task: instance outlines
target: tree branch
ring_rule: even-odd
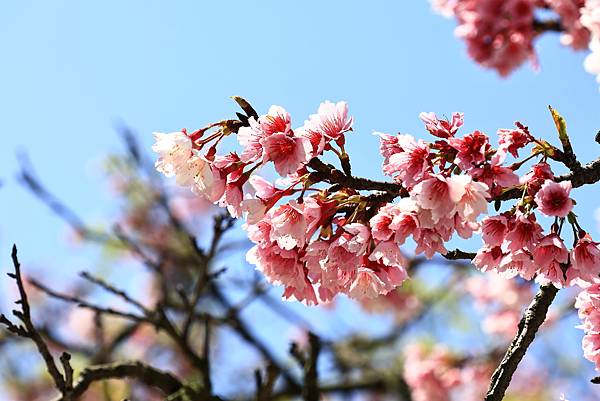
[[[350,176],[330,165],[327,165],[317,158],[313,158],[308,164],[309,167],[315,170],[315,172],[311,173],[315,179],[333,184],[339,184],[343,186],[357,190],[373,190],[390,192],[402,197],[408,196],[408,192],[402,185],[395,183],[376,181],[368,179]]]
[[[13,310],[12,312],[23,324],[23,326],[17,326],[10,322],[4,315],[0,315],[0,323],[4,324],[12,333],[32,340],[35,344],[46,365],[46,369],[52,378],[58,390],[64,394],[67,391],[65,379],[59,370],[54,359],[41,335],[35,327],[31,319],[30,306],[21,275],[20,264],[18,258],[16,245],[13,246],[11,255],[15,271],[15,274],[8,273],[9,277],[13,278],[17,285],[20,299],[16,302],[21,306],[21,311]]]
[[[317,368],[318,359],[321,347],[320,339],[315,335],[310,332],[308,333],[309,339],[309,354],[304,366],[305,375],[304,373],[303,399],[306,401],[319,401],[318,373]]]
[[[539,328],[545,320],[548,310],[558,291],[559,290],[551,284],[541,286],[534,299],[525,312],[518,326],[518,332],[508,348],[501,362],[492,377],[491,381],[485,401],[501,401],[511,381],[513,375],[531,343],[532,343]]]
[[[135,379],[151,387],[158,389],[166,395],[170,395],[178,392],[184,389],[188,392],[192,391],[183,385],[175,376],[170,373],[153,368],[138,361],[134,362],[121,362],[94,366],[84,369],[80,375],[68,397],[62,396],[55,399],[55,401],[70,401],[82,396],[94,382],[110,379],[123,379],[128,378]],[[185,400],[179,397],[172,400]]]

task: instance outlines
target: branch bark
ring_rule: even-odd
[[[61,396],[55,399],[55,401],[69,401],[74,400],[82,396],[94,382],[110,379],[135,379],[149,386],[160,390],[163,394],[168,395],[187,391],[189,396],[191,391],[180,382],[175,376],[168,372],[162,371],[139,362],[120,362],[108,364],[100,365],[87,368],[82,371],[68,396]],[[173,400],[184,400],[183,396],[181,397],[173,398]]]
[[[45,363],[48,372],[54,381],[56,388],[64,394],[68,390],[66,381],[57,366],[56,362],[47,345],[33,323],[31,318],[30,307],[27,295],[22,278],[17,252],[17,248],[14,244],[11,255],[15,273],[11,273],[7,274],[16,281],[19,293],[19,301],[16,302],[21,305],[21,311],[13,310],[12,313],[22,322],[23,326],[18,326],[9,321],[4,315],[0,315],[0,323],[5,325],[10,332],[19,336],[30,339],[36,346]]]
[[[540,286],[540,289],[524,314],[518,326],[518,332],[508,348],[500,364],[494,373],[486,396],[484,401],[501,401],[504,397],[506,391],[511,381],[513,375],[531,343],[532,343],[539,328],[545,320],[548,310],[558,291],[559,290],[551,284]]]

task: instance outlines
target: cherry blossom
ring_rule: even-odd
[[[573,207],[573,202],[569,196],[571,189],[571,181],[565,181],[558,183],[547,179],[535,196],[535,200],[538,206],[538,210],[542,213],[548,216],[566,217]]]
[[[311,115],[309,121],[306,123],[304,128],[307,132],[320,135],[326,138],[326,140],[334,140],[338,139],[346,132],[352,129],[353,122],[353,118],[348,115],[348,107],[347,103],[342,101],[335,103],[327,101],[321,103],[316,114]]]
[[[192,155],[192,140],[183,132],[164,133],[156,132],[153,133],[156,143],[152,146],[152,150],[158,153],[159,156],[155,164],[156,169],[168,177],[174,176],[183,165],[185,165]]]
[[[389,154],[383,167],[383,171],[390,176],[394,176],[396,180],[403,182],[409,188],[413,186],[425,178],[431,169],[431,164],[429,158],[429,146],[422,140],[417,141],[410,135],[397,135],[396,139],[399,151],[395,153]]]
[[[454,162],[463,170],[468,170],[482,163],[486,160],[486,155],[491,147],[487,136],[478,130],[461,138],[452,138],[448,141],[452,147],[458,151]]]
[[[506,77],[526,61],[531,61],[534,68],[538,67],[534,43],[544,32],[560,31],[560,43],[577,51],[591,50],[583,65],[589,73],[600,76],[600,59],[599,52],[600,44],[600,4],[599,0],[514,0],[504,1],[482,0],[436,0],[431,2],[434,10],[448,18],[454,17],[458,25],[455,30],[455,35],[466,42],[468,55],[477,63],[484,67],[496,70],[501,76]]]
[[[577,295],[575,306],[578,310],[579,316],[583,323],[580,327],[583,329],[585,334],[582,343],[584,357],[595,364],[596,370],[600,370],[600,283],[594,283],[583,290]]]
[[[593,282],[600,276],[600,243],[593,241],[588,233],[584,237],[579,239],[571,252],[571,270],[576,272],[577,277],[589,282]]]
[[[510,153],[513,157],[517,158],[519,156],[517,151],[533,141],[533,137],[529,133],[519,127],[518,129],[504,129],[498,130],[498,134],[499,138],[498,145],[499,143],[498,152],[503,154]]]
[[[433,113],[420,113],[426,132],[435,138],[433,142],[407,134],[390,135],[378,133],[384,173],[394,178],[392,183],[375,183],[378,188],[393,184],[395,189],[367,194],[344,183],[354,179],[343,164],[350,160],[344,149],[345,135],[353,127],[346,102],[324,102],[301,128],[293,130],[291,114],[280,106],[272,106],[265,115],[247,117],[245,121],[222,120],[187,135],[186,131],[155,135],[157,142],[153,148],[159,155],[156,168],[167,176],[175,176],[176,182],[228,210],[232,216],[245,219],[244,229],[254,245],[246,257],[270,282],[284,287],[284,297],[312,304],[331,302],[339,293],[358,299],[373,298],[388,294],[408,279],[406,248],[413,243],[412,253],[430,258],[448,253],[447,244],[455,235],[466,239],[480,233],[483,243],[473,259],[473,266],[484,272],[492,271],[506,278],[520,277],[561,286],[592,282],[598,275],[598,245],[586,236],[570,213],[574,203],[570,196],[571,182],[556,182],[548,161],[556,154],[551,144],[542,145],[521,122],[513,129],[498,130],[498,148],[493,148],[487,135],[478,129],[461,137],[456,135],[464,120],[463,113],[454,113],[451,120],[441,120]],[[571,224],[580,237],[573,250],[567,250],[556,223],[547,234],[537,219],[536,212],[557,218],[560,225]],[[489,204],[496,201],[508,190],[521,192],[513,207],[497,215],[486,216]],[[217,148],[223,137],[236,133],[243,152],[219,155]],[[518,160],[520,150],[535,142],[536,147],[532,156],[508,166],[504,164],[508,153]],[[326,151],[339,158],[343,170],[328,170],[330,165],[319,160]],[[259,175],[259,170],[271,163],[279,177],[272,182]],[[542,159],[533,162],[528,173],[520,176],[516,173],[524,163],[535,157]],[[509,12],[526,19],[516,2],[507,5]],[[506,313],[501,320],[508,324],[514,316]],[[367,179],[359,185],[373,186]]]
[[[424,122],[427,130],[433,135],[442,138],[448,138],[453,137],[464,122],[464,114],[456,112],[452,114],[452,120],[439,119],[434,112],[423,112],[419,114],[419,118]]]

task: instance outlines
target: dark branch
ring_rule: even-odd
[[[168,395],[174,394],[180,392],[183,388],[187,391],[191,391],[186,387],[173,375],[167,372],[159,370],[139,362],[121,362],[95,366],[84,369],[80,375],[68,397],[63,396],[56,399],[55,401],[70,401],[76,399],[84,394],[93,383],[109,379],[123,379],[128,378],[135,379],[149,386],[160,390],[163,394]],[[184,398],[173,398],[173,400],[184,400]]]
[[[448,251],[443,257],[449,260],[472,260],[476,255],[476,253],[468,252],[463,251],[459,249],[454,249],[456,250]]]
[[[4,324],[12,333],[30,339],[36,346],[46,365],[46,369],[54,381],[56,388],[64,394],[67,390],[65,380],[63,376],[58,369],[54,359],[41,335],[32,322],[29,302],[22,278],[16,245],[13,246],[11,255],[15,271],[14,275],[9,273],[10,277],[14,279],[17,285],[20,299],[16,302],[21,306],[21,311],[13,310],[12,312],[23,324],[23,326],[17,326],[10,322],[4,315],[0,315],[0,323]]]
[[[519,364],[533,340],[539,328],[545,320],[548,310],[558,291],[558,289],[551,284],[541,286],[534,299],[525,312],[518,326],[518,332],[506,352],[501,362],[493,375],[485,401],[501,401]]]
[[[408,192],[402,185],[395,183],[384,182],[350,176],[332,166],[326,164],[314,157],[309,163],[308,166],[316,171],[311,174],[313,179],[320,181],[327,182],[331,184],[337,184],[357,190],[372,190],[390,192],[403,197],[408,196]]]
[[[309,332],[309,354],[304,366],[304,375],[303,398],[306,401],[319,401],[318,373],[317,368],[318,359],[321,347],[320,339],[314,334]]]
[[[564,30],[560,20],[540,20],[536,19],[533,23],[535,31],[539,33],[550,32],[563,32]]]

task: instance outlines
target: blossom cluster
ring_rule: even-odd
[[[506,76],[529,59],[537,68],[537,59],[533,41],[544,31],[561,31],[561,43],[576,50],[590,49],[591,53],[585,61],[585,69],[596,75],[600,75],[600,0],[509,0],[505,1],[487,0],[432,0],[433,8],[445,16],[454,16],[458,23],[455,34],[466,42],[469,56],[482,66],[494,69],[502,76]],[[556,19],[540,18],[543,10],[546,15],[549,9]]]
[[[475,307],[479,310],[486,312],[485,316],[481,322],[481,326],[484,332],[510,339],[514,336],[519,322],[521,318],[523,305],[529,302],[531,298],[531,288],[522,281],[506,279],[497,274],[488,274],[484,276],[473,276],[466,280],[465,285],[466,292],[472,296],[475,302]]]
[[[469,400],[480,400],[484,396],[491,373],[489,364],[482,362],[478,362],[466,364],[450,352],[446,347],[438,345],[430,348],[418,343],[412,343],[405,346],[405,362],[404,377],[411,391],[412,399],[416,401],[428,401],[432,400],[449,401],[454,399]]]
[[[580,327],[584,330],[583,346],[584,356],[596,365],[596,370],[600,370],[600,283],[594,283],[578,294],[575,305],[578,310],[579,316],[583,323]]]
[[[338,293],[358,299],[371,298],[387,294],[408,278],[410,264],[402,247],[414,242],[414,254],[430,258],[447,253],[446,243],[454,237],[468,238],[480,232],[484,243],[472,263],[482,271],[494,271],[506,277],[519,276],[562,287],[583,281],[592,282],[600,272],[599,246],[579,226],[572,210],[574,203],[570,196],[570,181],[557,182],[548,163],[558,150],[546,142],[533,137],[526,126],[516,122],[515,128],[498,130],[498,147],[492,147],[489,136],[478,130],[457,137],[464,122],[463,113],[454,113],[450,119],[440,119],[433,113],[420,113],[425,128],[435,139],[430,142],[405,134],[374,133],[379,137],[384,173],[394,180],[375,187],[386,191],[365,194],[371,187],[356,183],[349,170],[349,157],[344,148],[347,134],[352,131],[353,121],[345,102],[325,102],[299,128],[292,128],[291,115],[281,106],[272,106],[265,115],[258,115],[244,100],[238,100],[248,116],[239,115],[241,120],[224,120],[193,132],[156,133],[154,150],[160,154],[155,167],[167,176],[175,176],[177,183],[228,209],[232,216],[244,218],[248,238],[255,244],[246,256],[271,282],[284,286],[284,297],[312,304],[331,301]],[[489,203],[498,202],[508,192],[517,190],[519,199],[513,207],[496,215],[481,218],[487,211]],[[219,155],[216,146],[229,134],[236,134],[242,151]],[[569,252],[560,235],[565,220],[574,228],[576,244]],[[271,165],[280,178],[271,182],[258,174],[258,169]],[[326,153],[338,157],[344,173],[321,161]],[[554,218],[555,222],[547,233],[538,222],[536,213]],[[508,158],[518,159],[522,148],[533,145],[531,156],[509,165]],[[517,170],[533,158],[540,158],[525,175],[519,177]]]

